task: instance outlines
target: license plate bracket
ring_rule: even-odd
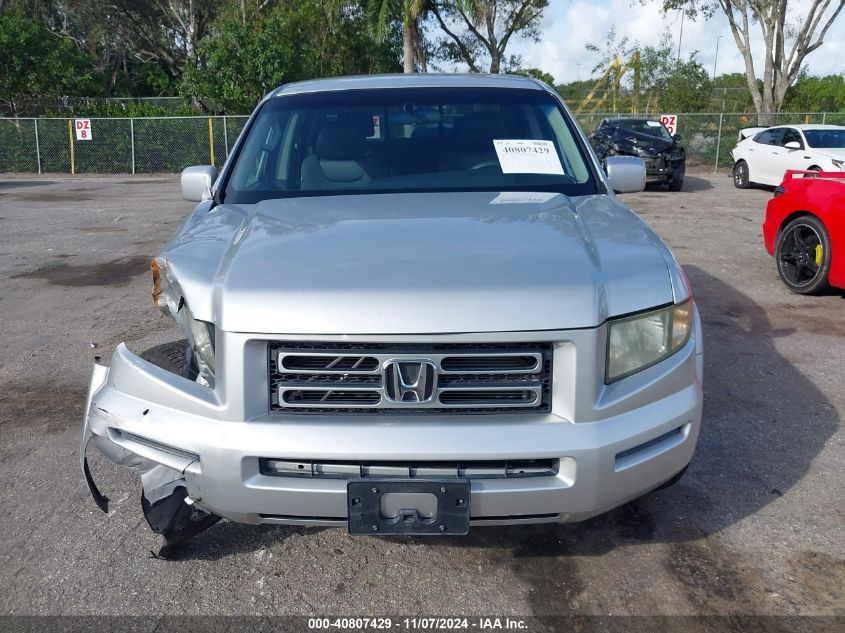
[[[439,534],[464,535],[468,533],[470,513],[470,481],[461,479],[445,480],[366,480],[351,480],[347,486],[348,532],[353,535],[407,534],[428,535]],[[430,512],[432,496],[436,502],[436,511]],[[408,500],[408,508],[401,507]]]

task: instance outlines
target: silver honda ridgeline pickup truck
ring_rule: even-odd
[[[223,518],[243,522],[347,527],[351,534],[464,534],[472,526],[584,520],[679,479],[694,453],[702,410],[702,347],[700,319],[683,271],[657,235],[613,193],[643,189],[645,168],[636,157],[609,157],[603,167],[559,97],[543,83],[519,77],[415,75],[342,78],[285,85],[266,96],[251,116],[220,174],[211,166],[187,168],[182,175],[182,194],[199,205],[152,263],[154,301],[179,324],[185,339],[138,355],[119,344],[108,367],[95,363],[86,410],[80,464],[99,507],[108,508],[88,465],[85,449],[98,451],[141,476],[143,510],[150,525],[171,547]]]

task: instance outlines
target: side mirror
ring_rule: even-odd
[[[214,166],[208,165],[186,167],[181,173],[181,190],[183,198],[188,201],[196,202],[211,199],[211,189],[218,176],[217,170]]]
[[[673,135],[673,139],[675,142],[679,142],[683,139],[682,138],[681,134],[677,133]]]
[[[786,149],[793,150],[798,150],[802,149],[801,143],[797,141],[789,141],[791,142],[787,142],[784,146]]]
[[[629,156],[620,156],[610,156],[605,159],[605,168],[611,187],[618,193],[630,193],[642,191],[645,187],[646,181],[646,170],[644,161],[640,158]]]

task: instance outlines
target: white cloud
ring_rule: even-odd
[[[709,21],[684,19],[682,39],[678,11],[665,16],[658,1],[642,4],[636,0],[605,0],[593,3],[580,0],[551,0],[543,21],[541,40],[536,43],[517,40],[511,43],[508,52],[522,55],[525,66],[539,68],[552,74],[559,83],[590,78],[592,69],[599,60],[600,55],[588,52],[585,47],[587,43],[593,43],[602,48],[611,26],[615,25],[618,37],[627,37],[642,44],[655,43],[668,26],[672,34],[676,49],[681,38],[681,54],[684,58],[698,50],[697,59],[712,73],[716,52],[716,42],[720,35],[716,73],[744,72],[744,64],[725,18],[720,15]],[[824,75],[845,72],[845,17],[841,16],[828,32],[822,47],[804,59],[811,74]],[[761,36],[751,39],[759,76],[762,72],[762,47]],[[800,15],[803,1],[795,3],[794,11]]]

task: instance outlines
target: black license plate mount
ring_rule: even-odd
[[[468,533],[470,513],[470,481],[461,479],[445,480],[367,480],[351,480],[347,485],[348,531],[351,535],[411,534],[424,535],[464,535]],[[407,502],[408,508],[401,507]],[[432,514],[432,504],[436,508]]]

